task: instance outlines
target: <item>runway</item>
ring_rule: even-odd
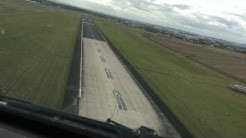
[[[79,103],[79,115],[82,116],[98,120],[105,122],[109,118],[114,121],[129,127],[132,128],[137,128],[141,126],[145,126],[153,129],[157,131],[159,135],[170,137],[179,137],[179,135],[163,114],[162,114],[155,109],[152,104],[144,94],[127,71],[124,66],[117,57],[104,40],[100,33],[92,22],[86,17],[83,24],[83,34],[82,38],[83,54],[83,81],[81,93],[81,97]]]

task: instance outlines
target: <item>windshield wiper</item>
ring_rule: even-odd
[[[133,131],[138,135],[145,135],[146,137],[149,136],[158,136],[157,132],[154,130],[150,128],[144,126],[140,126],[140,127],[134,130]],[[127,128],[129,128],[125,126],[112,120],[109,118],[106,120],[106,123],[108,123],[123,127]]]
[[[56,129],[60,130],[59,132],[65,133],[66,130],[69,133],[73,133],[77,135],[80,135],[92,137],[124,137],[135,138],[133,137],[142,138],[154,138],[159,137],[155,131],[146,127],[142,126],[137,129],[131,129],[109,119],[108,118],[107,122],[102,122],[95,120],[70,114],[40,106],[24,101],[4,96],[0,96],[0,114],[6,114],[13,115],[19,118],[24,119],[28,121],[21,121],[21,123],[29,122],[34,123],[36,127],[42,126],[46,126],[41,129],[48,129],[44,132],[51,131],[51,128],[47,126],[51,126]],[[26,124],[22,124],[20,125],[26,126]],[[3,117],[2,119],[1,117],[0,122],[2,121]],[[50,134],[53,132],[49,133]]]

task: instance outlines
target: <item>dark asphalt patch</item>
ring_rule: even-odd
[[[99,33],[94,24],[90,23],[83,23],[83,37],[93,39],[100,41],[105,41],[101,34]]]
[[[83,37],[90,38],[90,39],[94,39],[92,32],[90,28],[91,25],[87,23],[83,23]]]

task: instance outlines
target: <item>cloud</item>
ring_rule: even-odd
[[[191,9],[191,6],[187,5],[180,5],[176,4],[178,5],[172,5],[172,7],[175,7],[180,9],[181,10],[186,10]]]
[[[230,13],[227,14],[232,15],[240,18],[246,22],[246,12],[242,14]]]
[[[57,1],[74,5],[84,8],[108,14],[125,18],[137,20],[159,25],[181,29],[187,31],[201,34],[237,42],[242,42],[246,43],[246,3],[242,0],[233,1],[227,0],[213,1],[215,0],[189,0],[191,1],[178,0],[115,0],[55,0]]]

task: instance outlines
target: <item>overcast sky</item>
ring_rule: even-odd
[[[55,1],[67,3],[75,6],[92,10],[99,12],[121,17],[147,22],[154,24],[170,27],[197,33],[199,34],[216,37],[235,42],[246,43],[246,0],[55,0]]]

